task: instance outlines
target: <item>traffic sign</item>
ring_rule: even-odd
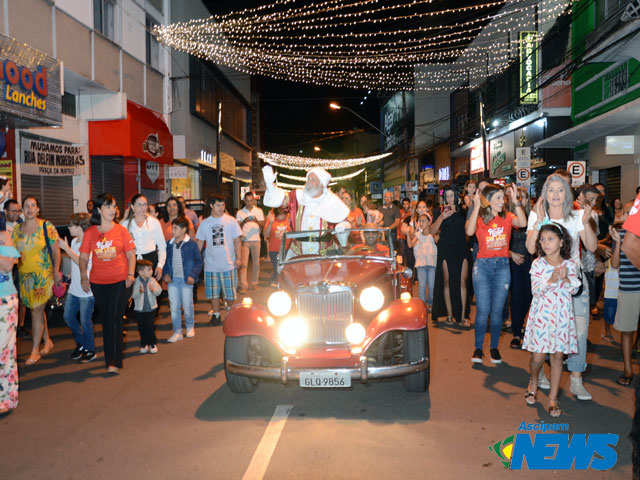
[[[582,185],[586,182],[586,161],[569,161],[567,164],[567,170],[571,177],[571,186],[576,187]]]
[[[517,169],[516,174],[516,183],[518,186],[529,187],[531,178],[531,171],[530,167],[523,167]]]

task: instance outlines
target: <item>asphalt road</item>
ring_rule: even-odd
[[[591,366],[585,382],[595,401],[578,402],[569,391],[568,373],[563,374],[560,402],[565,414],[559,421],[570,424],[570,433],[618,433],[617,464],[610,471],[508,471],[488,447],[515,433],[522,422],[553,422],[546,412],[544,391],[535,407],[527,407],[524,400],[529,354],[507,348],[511,336],[504,333],[501,339],[502,365],[470,366],[474,332],[430,327],[432,365],[430,394],[405,393],[401,379],[355,385],[349,389],[306,390],[292,384],[261,383],[253,395],[235,395],[226,387],[222,362],[224,338],[221,327],[206,327],[208,304],[202,300],[196,305],[197,320],[196,337],[174,344],[165,343],[171,332],[167,305],[163,305],[158,326],[159,354],[138,354],[138,335],[135,325],[129,322],[124,369],[116,378],[106,376],[99,330],[97,336],[98,358],[90,364],[77,364],[67,359],[75,345],[67,328],[61,325],[52,328],[55,349],[35,366],[25,366],[31,341],[19,342],[20,405],[12,414],[0,420],[0,444],[1,478],[8,479],[205,479],[265,478],[269,479],[478,478],[630,478],[632,472],[629,435],[633,410],[633,389],[615,384],[620,372],[619,347],[601,342],[602,319],[591,323],[590,338],[594,345],[587,358]],[[256,300],[265,299],[271,288],[264,287],[252,293]],[[279,405],[278,413],[286,412],[277,422],[271,420]]]

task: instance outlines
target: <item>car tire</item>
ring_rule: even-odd
[[[403,332],[403,343],[404,359],[406,363],[415,362],[425,358],[429,358],[429,352],[428,333],[426,328],[415,331],[407,331]],[[404,376],[404,382],[405,390],[411,392],[423,392],[428,391],[430,379],[430,364],[425,370]]]
[[[230,360],[237,363],[246,364],[250,364],[250,356],[251,336],[241,336],[239,337],[226,337],[225,341],[224,356],[225,373],[227,385],[233,393],[252,393],[257,387],[259,380],[255,378],[238,375],[228,372],[225,361]]]

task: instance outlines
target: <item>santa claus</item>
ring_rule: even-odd
[[[280,207],[288,209],[291,228],[294,232],[317,230],[334,230],[339,233],[350,227],[349,223],[346,219],[349,213],[349,208],[343,203],[341,199],[328,188],[331,176],[325,169],[315,167],[308,171],[304,188],[298,189],[287,194],[275,185],[276,175],[271,166],[264,166],[263,175],[266,187],[266,192],[264,198],[264,205],[275,208]],[[292,243],[287,256],[309,254],[325,254],[333,242],[316,241],[318,242],[305,241]],[[346,243],[346,234],[344,240],[339,238],[341,244]]]

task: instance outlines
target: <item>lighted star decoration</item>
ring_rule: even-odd
[[[379,0],[331,0],[310,4],[301,0],[278,0],[271,4],[247,10],[155,27],[154,32],[160,42],[172,48],[250,74],[258,74],[277,79],[313,84],[381,90],[419,90],[426,91],[451,90],[465,84],[472,88],[478,78],[499,73],[516,59],[519,46],[518,31],[548,29],[559,15],[569,13],[571,0],[502,0],[471,2],[449,9],[447,0],[401,0],[390,2]]]

